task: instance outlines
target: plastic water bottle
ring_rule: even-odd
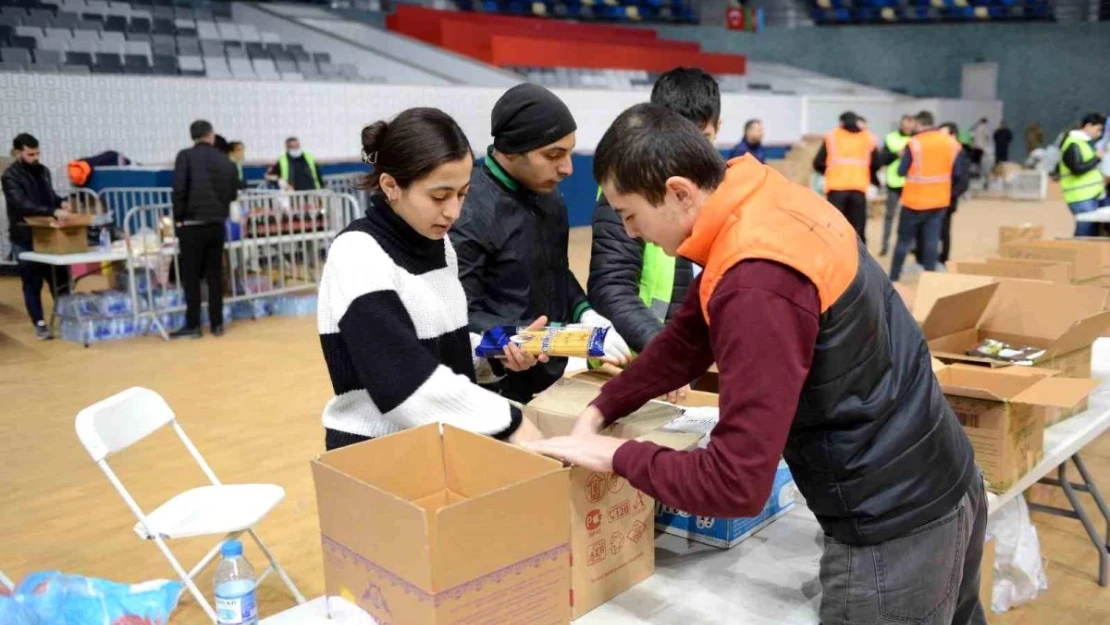
[[[237,540],[227,540],[222,546],[221,551],[223,558],[218,565],[215,576],[216,611],[219,625],[255,625],[259,622],[255,591],[257,582],[254,569],[242,554],[242,544]]]

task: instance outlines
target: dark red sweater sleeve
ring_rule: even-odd
[[[667,505],[699,516],[744,517],[756,515],[766,503],[812,360],[819,324],[820,307],[816,287],[798,272],[772,261],[742,261],[723,276],[709,303],[711,325],[708,330],[720,375],[720,421],[712,432],[708,448],[678,452],[649,443],[631,441],[622,445],[614,455],[614,470],[639,489]],[[604,389],[603,398],[613,392],[613,382]],[[665,360],[673,355],[659,352],[654,357]],[[634,372],[631,367],[618,380]],[[625,383],[634,388],[635,379]]]

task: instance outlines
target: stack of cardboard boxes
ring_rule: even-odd
[[[797,184],[807,187],[811,187],[814,174],[813,162],[824,140],[823,136],[811,135],[803,136],[801,141],[791,146],[782,160],[768,160],[767,165],[781,173],[788,179]]]

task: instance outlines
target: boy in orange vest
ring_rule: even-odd
[[[828,201],[844,214],[861,239],[866,242],[867,199],[866,194],[876,171],[881,163],[878,152],[876,139],[866,128],[866,120],[850,111],[840,115],[840,126],[828,134],[814,159],[813,166],[815,171],[825,176],[824,186]]]
[[[963,180],[966,175],[966,160],[960,158],[963,148],[957,140],[946,132],[934,127],[935,121],[931,112],[923,111],[916,116],[917,130],[903,154],[899,174],[906,178],[902,194],[897,239],[890,272],[891,281],[899,281],[906,255],[915,243],[919,242],[922,265],[926,271],[934,271],[938,261],[938,248],[945,217],[953,199],[953,181]]]
[[[825,535],[819,578],[823,587],[819,618],[824,625],[908,621],[938,625],[984,625],[985,617],[977,595],[987,513],[984,485],[969,442],[934,377],[922,332],[848,221],[827,201],[746,155],[724,164],[694,123],[659,105],[640,104],[621,114],[595,150],[594,174],[629,233],[703,266],[677,314],[622,374],[603,387],[598,399],[580,415],[571,436],[527,443],[527,448],[600,472],[613,471],[661,503],[698,516],[749,517],[764,509],[780,457],[784,458]],[[601,429],[701,374],[715,361],[719,372],[720,414],[705,449],[682,451],[600,435]]]

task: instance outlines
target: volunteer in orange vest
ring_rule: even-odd
[[[867,204],[866,193],[871,184],[872,176],[880,162],[875,138],[866,130],[864,120],[852,112],[846,112],[840,116],[840,126],[827,135],[814,160],[813,169],[825,176],[824,186],[828,201],[842,212],[862,240],[866,241],[865,231],[867,216]]]
[[[963,148],[959,142],[947,133],[934,127],[935,122],[932,113],[924,110],[916,115],[917,131],[907,146],[898,172],[905,177],[896,243],[890,273],[890,281],[898,281],[907,254],[916,242],[920,240],[921,264],[927,272],[935,270],[938,258],[938,247],[945,215],[952,202],[953,179],[966,177],[966,171],[958,171],[966,161],[959,158]]]
[[[614,471],[663,504],[702,517],[752,517],[765,507],[781,456],[825,533],[820,579],[823,589],[819,618],[824,625],[903,622],[985,625],[977,594],[986,520],[985,488],[969,442],[933,375],[924,336],[883,272],[839,211],[819,196],[746,155],[725,163],[693,123],[658,105],[641,104],[621,113],[595,150],[594,175],[630,234],[703,266],[676,315],[622,374],[604,386],[595,402],[580,415],[571,436],[527,443],[525,447],[599,472]],[[719,371],[720,415],[706,448],[682,451],[600,435],[601,429],[701,374],[715,361]]]

